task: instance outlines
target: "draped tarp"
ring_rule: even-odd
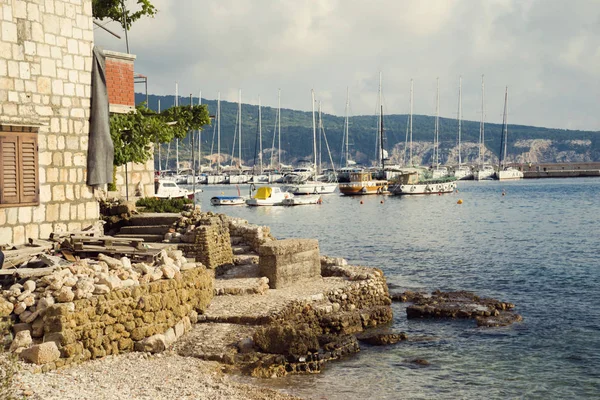
[[[88,153],[87,164],[87,185],[91,186],[95,186],[112,183],[113,179],[113,168],[114,148],[110,133],[109,116],[109,105],[106,80],[105,61],[105,57],[101,48],[94,46],[93,51],[92,82],[92,90],[90,124]]]

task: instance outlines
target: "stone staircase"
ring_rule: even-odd
[[[166,233],[168,233],[169,229],[181,216],[177,213],[142,213],[144,214],[135,215],[129,220],[129,225],[122,227],[115,237],[128,238],[139,238],[143,239],[145,243],[153,243],[162,242]]]

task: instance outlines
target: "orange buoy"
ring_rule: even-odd
[[[384,204],[384,201],[382,200],[379,202],[382,204]]]
[[[361,199],[360,204],[363,204],[363,201]]]
[[[463,202],[462,198],[461,200],[460,198],[457,202],[457,204],[462,204]]]

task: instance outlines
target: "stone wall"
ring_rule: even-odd
[[[113,291],[107,294],[73,302],[53,305],[47,308],[44,318],[44,341],[56,341],[61,353],[61,359],[43,368],[52,369],[70,362],[86,360],[134,350],[134,343],[154,335],[163,333],[172,328],[193,311],[203,313],[213,297],[214,274],[204,268],[196,268],[182,272],[179,278],[167,280],[160,280],[144,285]]]
[[[128,194],[130,198],[137,197],[153,197],[155,193],[154,182],[154,171],[153,158],[143,164],[135,163],[127,163],[127,172]],[[126,189],[125,166],[118,166],[116,173],[116,179],[115,183],[120,196],[125,197],[127,196]]]
[[[27,239],[48,238],[50,233],[57,230],[76,230],[88,225],[99,218],[99,209],[92,188],[85,185],[90,108],[93,32],[91,0],[52,0],[43,2],[36,0],[3,1],[0,10],[0,125],[21,125],[38,127],[38,146],[40,205],[34,206],[0,208],[0,243],[25,243]]]
[[[252,251],[258,254],[260,246],[275,239],[271,235],[269,226],[260,226],[248,224],[248,221],[240,218],[233,218],[229,217],[229,231],[231,239],[233,245],[243,244],[249,246]]]
[[[300,282],[313,280],[321,277],[321,268],[318,241],[315,239],[287,239],[268,242],[262,245],[259,250],[259,265],[260,275],[268,278],[270,288],[277,289],[288,287],[296,285]]]
[[[200,219],[196,221],[195,228],[189,231],[183,240],[191,244],[183,244],[179,245],[179,249],[183,250],[185,257],[194,259],[195,261],[200,262],[208,268],[214,269],[222,265],[233,263],[233,255],[230,238],[229,225],[227,219],[228,217],[222,214],[216,215],[209,213],[202,215]]]

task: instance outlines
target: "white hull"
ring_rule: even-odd
[[[232,184],[243,184],[248,183],[251,177],[247,175],[233,175],[229,176],[229,183]]]
[[[474,178],[473,173],[470,168],[466,167],[460,167],[454,171],[453,176],[458,180],[469,180]]]
[[[250,206],[273,206],[282,205],[282,202],[286,199],[292,198],[295,196],[293,194],[283,191],[278,187],[259,187],[256,193],[253,197],[246,200],[246,204]]]
[[[315,204],[321,204],[322,200],[320,195],[305,195],[303,196],[294,197],[287,199],[283,200],[282,204],[286,206],[306,205]]]
[[[419,195],[434,194],[453,193],[457,186],[455,182],[446,182],[444,183],[413,184],[408,184],[404,185],[396,186],[391,189],[391,192],[396,195]]]
[[[244,205],[246,202],[247,198],[239,196],[217,196],[210,199],[212,205],[218,206],[231,205]]]
[[[226,176],[224,175],[208,175],[207,178],[207,184],[222,184],[226,182]]]
[[[479,181],[480,180],[486,180],[493,179],[493,178],[495,174],[495,170],[491,167],[484,167],[484,169],[475,171],[474,174],[474,179]]]
[[[302,183],[293,185],[285,186],[284,189],[285,190],[296,195],[326,194],[334,193],[337,187],[337,183],[330,183],[309,181]]]
[[[522,179],[524,175],[521,171],[515,169],[509,168],[509,169],[498,171],[498,178],[500,181],[507,180],[517,180]]]

